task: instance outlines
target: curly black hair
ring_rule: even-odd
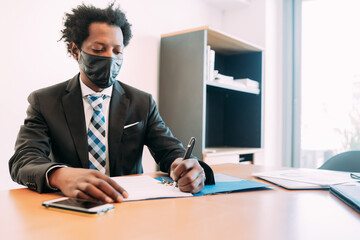
[[[67,46],[68,53],[71,54],[70,43],[73,42],[80,48],[89,35],[89,25],[94,22],[108,23],[110,25],[117,26],[121,28],[123,35],[123,42],[125,46],[127,46],[132,36],[131,29],[131,25],[128,21],[123,11],[121,11],[119,7],[114,7],[114,2],[109,4],[107,8],[103,9],[97,8],[91,5],[86,5],[84,4],[77,6],[77,8],[72,9],[72,13],[66,13],[64,20],[64,29],[61,31],[62,35],[59,41],[63,40]]]

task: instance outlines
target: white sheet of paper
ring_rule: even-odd
[[[334,171],[318,169],[310,169],[301,168],[297,169],[293,169],[276,171],[257,173],[254,173],[253,176],[260,177],[267,177],[283,179],[313,184],[316,184],[324,186],[328,186],[333,184],[337,184],[357,181],[350,177],[350,172],[346,172]]]
[[[159,198],[185,197],[194,196],[190,193],[182,192],[177,188],[163,184],[159,181],[149,176],[143,175],[144,176],[112,177],[113,181],[114,180],[128,192],[129,196],[126,200],[125,198],[124,201],[129,201]]]

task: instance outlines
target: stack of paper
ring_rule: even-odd
[[[258,82],[254,80],[252,80],[248,78],[244,78],[242,79],[234,79],[234,82],[237,84],[241,84],[248,88],[257,89],[259,89],[259,82]]]
[[[233,83],[234,78],[233,76],[229,76],[221,74],[216,70],[214,72],[215,79],[217,82],[228,83],[230,84]]]
[[[210,84],[211,85],[223,87],[231,89],[234,89],[258,94],[260,91],[259,82],[256,81],[248,78],[240,79],[234,79],[234,77],[233,76],[229,76],[222,73],[217,70],[215,70],[215,51],[210,48],[212,47],[208,46],[207,45],[206,58],[206,64],[205,68],[206,76],[206,82]],[[218,85],[214,85],[213,83],[220,84]]]
[[[274,183],[289,189],[310,189],[314,188],[319,189],[327,189],[331,185],[335,184],[339,184],[357,181],[351,178],[349,172],[332,171],[328,170],[316,169],[303,169],[294,169],[275,171],[259,173],[255,173],[252,175]]]

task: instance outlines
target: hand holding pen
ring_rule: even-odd
[[[170,170],[170,175],[173,180],[177,182],[180,190],[186,192],[196,193],[201,191],[204,187],[205,177],[204,171],[197,160],[193,158],[190,158],[192,150],[193,150],[195,142],[195,138],[192,137],[190,140],[183,158],[177,158],[172,164]]]
[[[189,143],[188,143],[186,151],[184,155],[183,160],[188,159],[189,159],[192,153],[192,151],[194,147],[196,141],[195,137],[191,137]],[[173,185],[174,187],[178,187],[179,186],[177,181],[174,180]]]

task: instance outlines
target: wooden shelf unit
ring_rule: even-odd
[[[259,47],[226,34],[206,27],[162,35],[161,40],[159,97],[159,109],[161,115],[176,137],[186,144],[192,135],[198,139],[193,152],[197,157],[202,158],[208,148],[239,148],[258,149],[263,148],[263,89],[262,85],[263,75],[263,50]],[[236,79],[247,78],[258,81],[260,86],[259,90],[225,84],[214,81],[209,81],[207,71],[207,48],[208,44],[215,53],[215,69],[225,75],[232,76]]]

